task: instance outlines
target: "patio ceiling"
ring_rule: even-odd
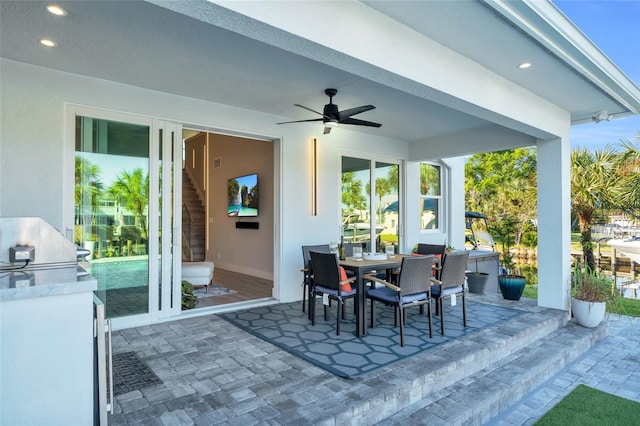
[[[320,111],[327,100],[323,92],[328,86],[340,90],[334,101],[343,109],[366,104],[376,105],[376,109],[357,117],[384,124],[381,128],[350,127],[354,131],[368,132],[406,141],[426,140],[432,137],[484,127],[491,124],[487,119],[456,110],[419,90],[402,89],[370,76],[389,72],[351,58],[332,61],[326,58],[340,53],[232,10],[246,2],[214,4],[206,1],[178,2],[155,1],[151,2],[79,1],[59,2],[69,14],[62,18],[52,17],[44,8],[47,2],[31,1],[2,1],[0,13],[0,53],[3,58],[145,88],[272,114],[275,121],[317,118],[292,104],[299,103]],[[594,46],[549,3],[536,10],[525,2],[436,1],[424,2],[385,1],[363,1],[349,6],[368,8],[387,20],[403,25],[569,111],[573,122],[590,121],[594,112],[605,109],[611,114],[626,115],[640,111],[640,91]],[[44,36],[54,39],[58,45],[55,49],[44,48],[36,41]],[[516,66],[526,60],[535,65],[525,73]],[[348,71],[334,65],[346,59],[354,64]],[[550,14],[553,22],[549,24],[542,14]]]

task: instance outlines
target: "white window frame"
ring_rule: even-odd
[[[436,234],[445,233],[447,229],[447,215],[445,209],[445,204],[448,199],[449,193],[449,166],[442,162],[436,161],[420,161],[418,171],[418,195],[421,202],[418,217],[418,227],[421,234]],[[422,164],[438,167],[440,174],[440,194],[436,196],[430,195],[424,195],[420,193],[420,188],[421,170]],[[438,227],[431,229],[422,229],[422,206],[425,199],[434,199],[438,200],[437,219],[438,217]]]

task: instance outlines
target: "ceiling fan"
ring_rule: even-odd
[[[381,127],[381,124],[363,120],[351,118],[354,115],[374,109],[376,107],[372,105],[366,105],[341,111],[338,110],[338,105],[332,103],[332,99],[337,93],[337,89],[327,88],[324,93],[330,98],[330,102],[324,106],[323,114],[305,106],[298,104],[293,104],[296,106],[317,114],[322,116],[322,118],[282,122],[276,124],[283,124],[305,122],[321,121],[325,124],[324,134],[330,133],[332,127],[335,127],[339,124],[345,124],[366,126],[373,127]]]

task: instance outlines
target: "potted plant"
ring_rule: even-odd
[[[606,302],[614,300],[615,294],[613,290],[613,280],[601,272],[593,271],[585,267],[583,270],[577,263],[573,270],[571,282],[572,300],[571,309],[574,317],[579,324],[585,327],[595,327],[599,325],[604,318],[606,311]]]
[[[486,289],[486,285],[489,278],[489,273],[479,272],[478,269],[478,263],[476,259],[476,268],[475,272],[466,272],[467,281],[469,292],[472,293],[484,294]]]
[[[182,297],[182,301],[181,305],[183,310],[193,309],[197,305],[198,301],[197,297],[193,294],[193,285],[189,281],[183,280],[181,281]]]
[[[498,276],[498,282],[500,290],[504,298],[508,300],[519,300],[521,297],[525,287],[526,282],[526,278],[518,273],[509,250],[502,253],[500,272]]]

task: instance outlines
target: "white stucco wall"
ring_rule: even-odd
[[[322,135],[322,127],[312,124],[274,125],[283,118],[217,104],[124,85],[108,81],[61,72],[2,59],[0,63],[2,73],[1,86],[0,180],[2,187],[0,198],[0,216],[40,216],[62,232],[73,227],[73,168],[74,136],[65,125],[65,105],[80,105],[154,117],[233,133],[237,132],[281,141],[276,152],[275,162],[281,164],[281,174],[275,178],[276,203],[280,194],[281,221],[274,226],[274,247],[281,243],[281,253],[274,253],[274,279],[281,283],[277,296],[282,302],[301,299],[300,281],[301,245],[338,239],[340,225],[340,196],[341,154],[345,148],[353,152],[373,153],[404,160],[410,151],[407,143],[355,132],[342,128],[336,129],[329,135]],[[310,139],[318,138],[318,216],[310,216]]]

